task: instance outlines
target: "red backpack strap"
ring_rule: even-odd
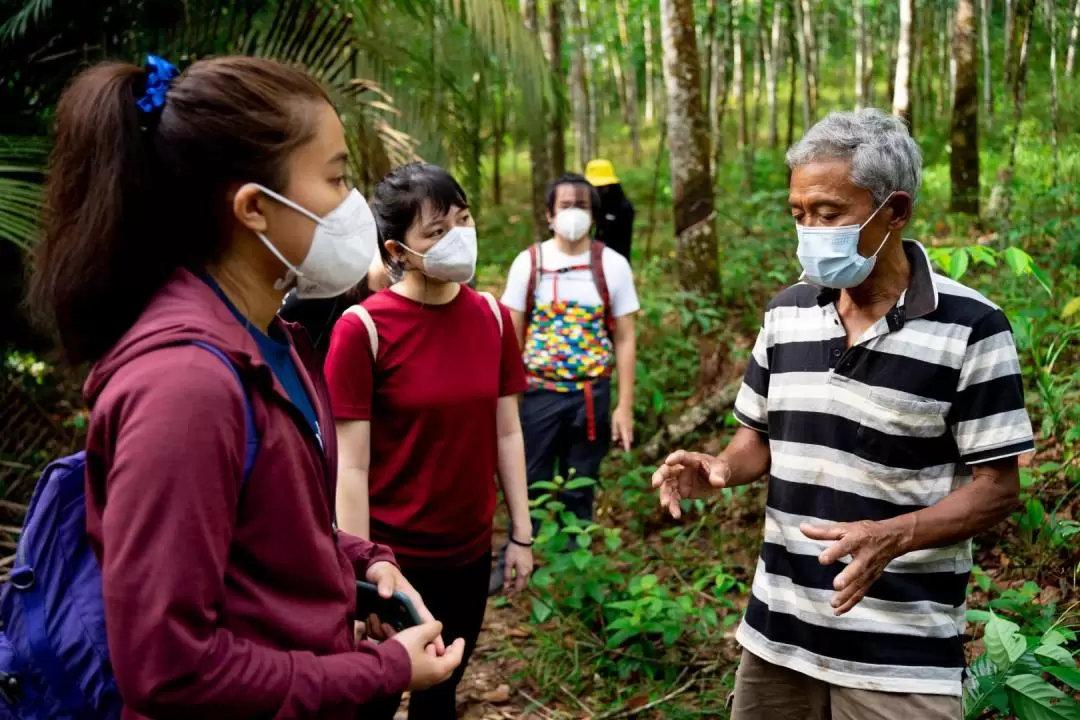
[[[594,239],[591,244],[591,253],[590,264],[594,282],[604,307],[605,325],[608,331],[610,340],[614,345],[615,337],[615,322],[609,289],[604,271],[603,256],[606,247],[604,243]]]
[[[535,305],[535,295],[537,290],[539,277],[541,272],[540,247],[538,243],[530,246],[528,250],[531,264],[525,302],[525,327],[529,327]]]

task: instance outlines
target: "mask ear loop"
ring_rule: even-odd
[[[872,214],[860,227],[860,232],[865,228],[888,203],[895,194],[895,190],[884,200]],[[875,259],[891,235],[891,230],[887,232],[880,245],[870,257]]]

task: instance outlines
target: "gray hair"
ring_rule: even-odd
[[[892,192],[903,191],[916,200],[921,183],[922,169],[922,154],[903,120],[878,109],[868,108],[855,112],[833,112],[813,126],[787,153],[786,160],[790,169],[825,160],[838,160],[851,162],[851,183],[869,191],[876,206],[884,203]]]

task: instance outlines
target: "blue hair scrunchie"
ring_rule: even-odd
[[[160,110],[165,105],[167,92],[173,79],[179,75],[178,69],[168,61],[158,56],[151,55],[147,57],[146,68],[146,81],[145,94],[136,103],[139,110],[147,114]]]

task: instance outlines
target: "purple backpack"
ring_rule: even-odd
[[[0,593],[0,718],[15,720],[98,719],[119,718],[123,705],[109,659],[100,568],[86,536],[85,451],[52,462],[41,475],[28,508],[12,574]],[[253,412],[245,390],[245,429],[247,441],[242,481],[245,485],[259,447]],[[225,362],[244,389],[239,372],[223,352],[209,344],[193,342]]]

